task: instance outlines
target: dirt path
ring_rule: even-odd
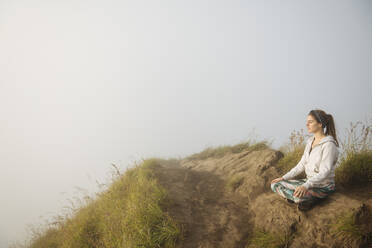
[[[167,189],[171,201],[167,210],[173,218],[183,225],[184,240],[180,241],[178,248],[214,248],[218,247],[231,248],[244,248],[254,229],[262,228],[271,233],[284,234],[282,233],[295,234],[295,238],[290,243],[288,247],[344,247],[329,232],[328,224],[342,211],[357,210],[365,203],[369,212],[372,208],[372,188],[359,189],[337,192],[337,191],[313,209],[305,213],[298,211],[296,204],[287,203],[285,199],[272,192],[270,186],[271,180],[280,176],[275,168],[276,162],[283,156],[280,152],[270,149],[266,150],[228,154],[221,158],[213,158],[197,161],[177,160],[164,160],[156,171],[159,183]],[[243,178],[242,182],[234,192],[230,192],[225,185],[232,176],[239,176]],[[372,215],[361,215],[365,223],[372,222]],[[360,247],[355,245],[350,247]]]
[[[253,219],[249,215],[247,207],[248,202],[244,198],[240,198],[233,194],[226,192],[223,179],[209,172],[194,170],[183,167],[176,163],[174,164],[162,165],[161,169],[156,171],[159,178],[159,183],[167,189],[169,193],[169,198],[173,200],[168,210],[170,214],[184,226],[184,239],[180,247],[189,248],[204,247],[202,248],[231,247],[244,247],[252,225],[249,221]]]

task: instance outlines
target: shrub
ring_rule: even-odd
[[[349,186],[366,186],[372,184],[372,151],[364,151],[357,153],[350,153],[346,158],[345,156],[339,166],[336,170],[335,175],[335,179],[336,183],[344,187]]]
[[[349,129],[346,129],[346,135],[343,141],[340,142],[342,151],[337,168],[335,172],[335,177],[336,183],[342,186],[358,186],[372,184],[372,124],[364,123],[359,121],[354,124],[351,121]]]

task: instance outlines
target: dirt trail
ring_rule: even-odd
[[[244,248],[254,228],[263,228],[267,231],[278,233],[287,232],[296,236],[287,247],[344,247],[341,240],[337,240],[329,234],[327,226],[335,216],[345,210],[354,209],[358,211],[365,203],[363,221],[372,223],[372,217],[368,214],[372,208],[372,188],[359,189],[344,191],[337,191],[311,210],[305,213],[298,211],[295,204],[290,204],[278,195],[272,192],[270,186],[271,179],[281,176],[275,168],[276,163],[283,155],[278,151],[268,149],[259,151],[244,151],[240,153],[228,154],[221,158],[213,158],[197,161],[182,160],[179,162],[171,160],[161,162],[161,166],[156,172],[159,179],[159,183],[167,189],[171,203],[167,210],[183,227],[185,239],[179,243],[179,247],[186,248],[215,248],[219,247],[230,248]],[[225,183],[233,176],[242,178],[241,182],[234,192],[229,191]]]
[[[158,170],[159,183],[168,190],[171,203],[168,210],[171,216],[183,224],[184,239],[180,247],[189,248],[204,247],[202,248],[231,247],[244,247],[247,238],[252,226],[250,222],[252,219],[249,215],[247,199],[242,198],[225,192],[224,182],[220,177],[208,172],[194,170],[183,167],[177,164],[171,165],[163,165],[162,169]]]

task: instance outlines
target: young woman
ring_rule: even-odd
[[[335,166],[338,158],[339,152],[338,148],[339,144],[337,140],[334,120],[332,114],[327,114],[322,110],[311,110],[308,115],[306,124],[309,133],[315,134],[307,140],[304,152],[301,159],[296,166],[284,175],[271,181],[271,187],[272,191],[287,199],[291,203],[298,203],[298,209],[302,211],[310,209],[317,202],[335,191],[335,183],[334,179],[335,173]],[[291,179],[304,171],[306,174],[306,179],[298,179],[300,180]]]

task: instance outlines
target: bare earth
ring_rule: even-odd
[[[291,242],[288,247],[295,248],[318,247],[366,247],[356,243],[346,246],[344,241],[331,236],[326,225],[337,215],[343,211],[353,209],[359,213],[359,220],[372,232],[372,187],[347,191],[336,188],[336,192],[331,195],[324,201],[307,212],[301,212],[297,210],[297,205],[289,203],[271,190],[270,185],[271,180],[281,176],[275,168],[277,161],[283,156],[281,152],[269,149],[259,151],[245,151],[234,154],[230,153],[221,158],[211,158],[204,160],[189,161],[161,160],[161,166],[155,170],[159,183],[168,190],[170,203],[167,209],[170,215],[182,225],[184,239],[178,242],[178,247],[187,248],[244,248],[254,229],[260,228],[273,233],[293,233],[295,238]],[[225,184],[230,177],[240,175],[244,178],[234,192],[230,191]]]

